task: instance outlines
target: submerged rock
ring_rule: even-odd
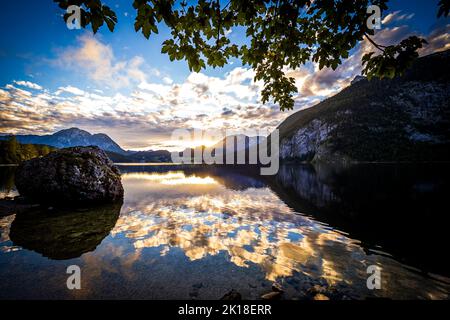
[[[315,295],[313,299],[314,300],[322,300],[322,301],[326,300],[330,300],[326,295],[319,293]]]
[[[261,298],[264,300],[275,300],[280,298],[282,294],[282,293],[278,291],[274,291],[262,295]]]
[[[312,287],[308,289],[306,293],[308,298],[312,300],[341,300],[345,299],[344,295],[340,292],[339,292],[335,286],[321,285],[316,284]]]
[[[121,182],[120,173],[102,150],[94,146],[89,147],[76,147],[57,150],[43,157],[29,160],[20,165],[16,172],[15,183],[20,194],[25,197],[41,203],[55,203],[67,205],[82,205],[86,204],[114,202],[122,199],[124,191]]]
[[[240,293],[233,289],[232,290],[224,295],[220,300],[233,301],[242,300],[242,297]]]
[[[280,284],[276,282],[275,281],[272,285],[272,291],[276,292],[280,292],[283,293],[284,291],[281,285],[282,284]]]
[[[321,294],[327,292],[327,287],[316,284],[317,285],[315,285],[307,290],[308,293],[312,295]]]

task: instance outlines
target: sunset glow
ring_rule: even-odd
[[[320,71],[317,63],[309,62],[297,70],[286,70],[288,75],[293,77],[299,91],[293,111],[281,112],[278,106],[271,103],[261,104],[262,82],[254,82],[254,71],[235,58],[221,69],[208,68],[198,73],[190,72],[185,61],[170,62],[168,56],[160,53],[161,43],[165,37],[164,33],[153,35],[150,42],[129,28],[134,18],[132,5],[112,1],[121,21],[113,34],[103,28],[95,35],[88,31],[67,29],[56,6],[42,6],[37,2],[15,1],[6,3],[3,12],[23,12],[28,23],[37,27],[29,29],[6,14],[0,21],[0,27],[4,30],[13,28],[15,33],[7,33],[2,36],[0,50],[0,66],[2,70],[0,77],[0,134],[48,134],[64,128],[78,127],[92,133],[105,132],[125,149],[136,150],[160,149],[173,150],[193,146],[169,141],[173,129],[231,129],[264,128],[270,131],[294,111],[314,105],[347,86],[353,78],[361,72],[360,58],[371,46],[365,40],[353,50],[351,56],[335,71],[326,67]],[[374,37],[384,44],[391,44],[415,32],[424,35],[430,44],[421,51],[422,55],[447,48],[449,40],[449,26],[444,24],[434,24],[430,18],[435,16],[435,7],[419,8],[397,5],[394,1],[390,13],[384,18],[383,27]],[[227,36],[236,41],[245,41],[245,36],[241,30],[232,30]],[[194,141],[194,146],[210,146],[217,141]],[[11,45],[21,38],[22,45]]]

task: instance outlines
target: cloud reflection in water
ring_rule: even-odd
[[[147,248],[159,248],[161,257],[169,253],[172,248],[180,248],[191,262],[226,252],[230,261],[238,267],[247,268],[251,265],[257,265],[264,271],[266,280],[274,281],[300,273],[309,277],[325,279],[329,285],[343,284],[358,287],[365,291],[366,269],[368,265],[377,264],[389,271],[383,279],[381,295],[402,294],[398,282],[411,286],[420,286],[420,280],[412,273],[405,273],[401,265],[393,260],[380,255],[367,254],[358,241],[347,237],[341,233],[292,210],[268,187],[234,190],[216,182],[221,180],[214,176],[187,176],[182,170],[164,173],[125,173],[122,178],[126,192],[126,198],[121,216],[112,232],[112,236],[122,234],[133,241],[133,245],[136,250]],[[429,293],[429,297],[445,297],[441,291],[438,295]],[[403,274],[403,278],[396,279],[396,272]]]

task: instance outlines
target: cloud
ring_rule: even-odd
[[[365,38],[355,49],[349,58],[343,61],[341,65],[335,70],[328,68],[319,69],[317,63],[310,62],[296,70],[286,70],[287,75],[295,78],[297,87],[299,94],[295,99],[295,104],[297,108],[304,108],[312,106],[324,98],[328,97],[338,92],[350,84],[351,80],[357,75],[361,74],[362,68],[361,62],[362,56],[366,53],[374,51],[378,54],[378,50]],[[412,18],[415,14],[403,13],[398,11],[386,16],[384,24],[390,24],[389,27],[384,26],[372,36],[373,40],[382,45],[393,45],[410,36],[414,35],[418,35],[425,38],[428,42],[419,52],[421,56],[444,50],[450,49],[450,25],[439,26],[435,28],[427,35],[416,32],[408,25],[397,25],[393,22],[403,22]]]
[[[115,57],[111,46],[104,44],[94,37],[90,35],[84,35],[78,38],[79,45],[75,47],[69,47],[59,53],[57,59],[54,63],[61,67],[84,72],[89,78],[97,82],[111,87],[116,89],[129,86],[134,83],[145,81],[146,75],[143,69],[144,65],[144,59],[139,56],[135,56],[128,60],[119,60]]]
[[[220,114],[224,117],[228,117],[231,116],[235,114],[235,111],[232,110],[227,108],[223,108],[223,112]]]
[[[167,77],[163,77],[163,79],[162,79],[165,84],[172,84],[173,82],[173,80],[169,77],[165,76]]]
[[[285,116],[275,106],[259,104],[257,98],[259,87],[252,80],[252,71],[244,68],[236,68],[221,78],[208,76],[201,73],[192,73],[182,83],[153,83],[145,81],[140,82],[130,94],[117,93],[109,95],[94,89],[83,90],[71,85],[59,87],[54,93],[46,89],[41,93],[32,92],[18,88],[11,84],[6,85],[0,92],[0,133],[26,134],[30,133],[45,134],[69,127],[76,126],[92,132],[105,132],[115,139],[125,148],[156,148],[169,147],[170,137],[173,130],[180,128],[194,128],[213,129],[217,128],[240,129],[265,127],[272,130]]]
[[[43,88],[39,85],[35,83],[27,81],[12,81],[16,84],[20,86],[28,87],[28,88],[36,90],[42,90]]]
[[[413,18],[415,14],[414,13],[410,13],[402,14],[402,13],[401,9],[400,11],[396,11],[387,15],[382,21],[382,25],[387,25],[394,22],[409,20]]]
[[[311,107],[324,99],[342,90],[357,75],[361,73],[361,57],[366,52],[376,50],[367,40],[360,43],[348,58],[334,71],[327,68],[319,70],[317,63],[310,62],[296,70],[285,70],[288,76],[294,77],[299,93],[295,98],[295,110],[281,113],[278,106],[271,103],[260,104],[262,83],[254,81],[254,71],[248,68],[237,67],[220,77],[199,73],[190,73],[182,82],[174,82],[169,76],[149,67],[140,56],[125,60],[117,60],[111,47],[90,36],[82,36],[79,40],[79,45],[60,52],[58,63],[65,68],[77,68],[94,80],[109,87],[129,86],[131,90],[126,93],[107,93],[101,90],[87,88],[83,90],[72,85],[61,86],[54,92],[30,82],[16,81],[0,89],[0,133],[28,134],[32,133],[45,134],[76,125],[91,132],[105,132],[125,148],[173,148],[169,138],[173,130],[180,128],[225,129],[273,129],[288,116],[299,109]],[[377,31],[373,38],[379,43],[385,45],[393,44],[415,33],[407,25],[395,25],[393,21],[404,21],[409,16],[399,19],[399,14],[392,16],[389,26]],[[449,24],[435,29],[425,36],[430,44],[421,51],[422,55],[449,48]],[[155,75],[151,80],[146,74]]]
[[[82,90],[73,86],[69,86],[71,85],[64,87],[59,87],[57,91],[54,93],[57,95],[59,95],[64,92],[70,93],[74,95],[84,95],[85,93],[86,92]]]
[[[434,29],[426,38],[428,43],[420,52],[421,55],[425,55],[433,53],[450,49],[450,24],[446,24],[445,26],[440,26]]]

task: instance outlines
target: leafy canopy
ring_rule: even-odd
[[[330,67],[334,70],[349,56],[349,52],[366,36],[381,53],[379,56],[372,52],[364,56],[362,61],[365,66],[363,73],[369,77],[394,77],[403,73],[418,55],[417,51],[426,41],[414,36],[404,40],[399,45],[385,46],[378,45],[370,37],[375,32],[368,28],[366,22],[369,17],[367,11],[368,5],[378,5],[382,11],[387,9],[387,0],[360,0],[356,1],[342,0],[245,0],[214,1],[200,0],[196,1],[154,0],[134,0],[133,6],[137,13],[134,25],[136,32],[141,32],[147,39],[154,33],[158,33],[160,24],[165,24],[171,31],[171,38],[163,42],[161,52],[169,55],[170,60],[186,60],[191,71],[198,72],[207,65],[214,67],[222,67],[232,58],[240,58],[244,64],[252,67],[255,72],[255,81],[262,80],[264,84],[262,92],[262,102],[266,103],[271,99],[280,106],[281,110],[293,109],[294,104],[293,93],[297,92],[294,78],[285,75],[286,68],[296,69],[310,60],[318,63],[320,68]],[[112,33],[117,20],[115,12],[98,0],[55,0],[63,10],[72,5],[81,7],[81,25],[84,29],[90,24],[94,33],[105,23]],[[235,27],[245,28],[248,44],[232,43],[226,32]],[[441,0],[438,14],[448,16],[449,8],[449,0]],[[64,15],[66,21],[70,15]]]

